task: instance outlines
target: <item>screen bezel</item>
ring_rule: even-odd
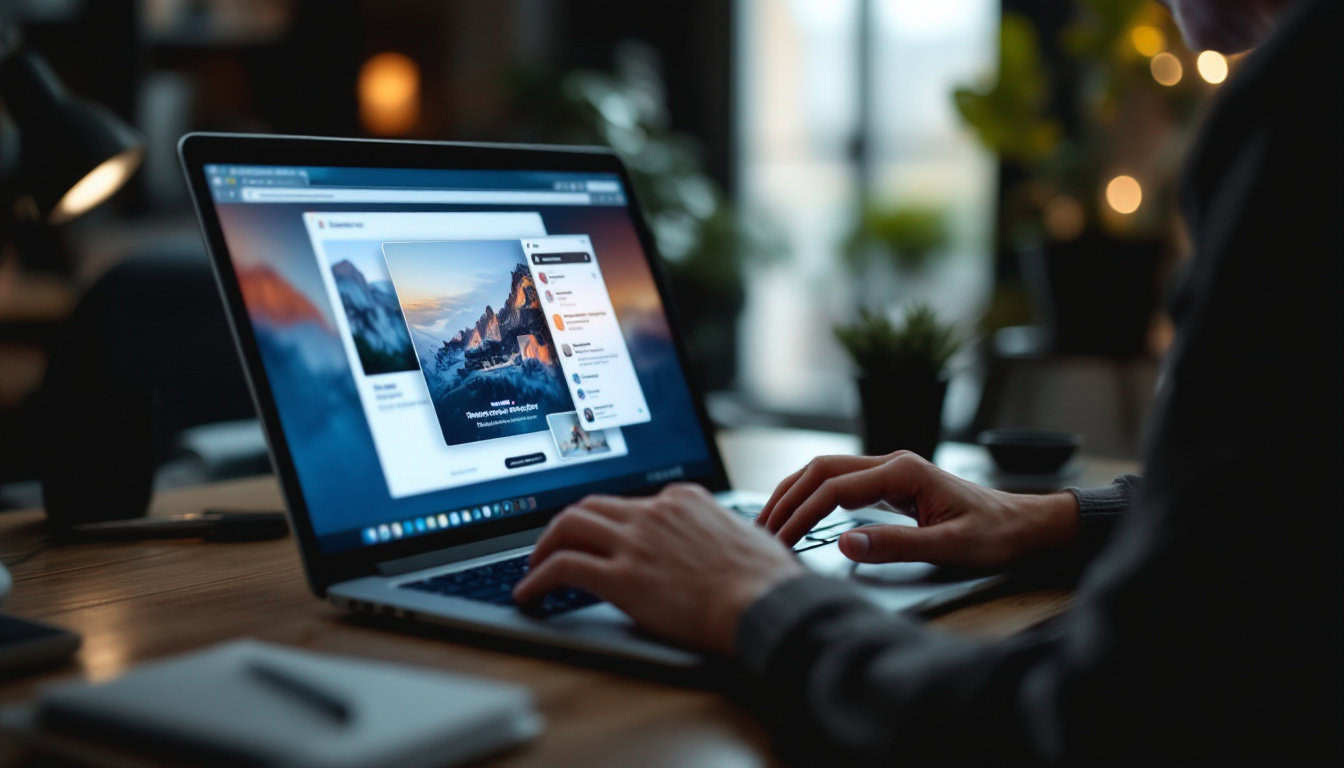
[[[210,260],[252,395],[266,435],[274,470],[281,486],[311,589],[320,597],[333,584],[376,572],[378,564],[516,532],[544,527],[561,508],[542,509],[528,515],[334,553],[321,552],[255,337],[204,170],[207,164],[433,169],[595,172],[618,174],[627,192],[627,209],[668,319],[673,342],[707,447],[713,472],[708,476],[681,478],[705,485],[710,491],[727,491],[729,484],[700,389],[686,357],[677,308],[669,295],[654,244],[625,167],[612,150],[590,147],[380,140],[247,134],[189,133],[179,141],[178,150]],[[634,496],[658,492],[663,482],[624,491]]]

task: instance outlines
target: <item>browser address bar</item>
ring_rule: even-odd
[[[591,196],[584,192],[523,191],[495,190],[449,190],[283,187],[242,187],[241,201],[254,203],[315,202],[340,203],[404,203],[581,205],[591,205]]]

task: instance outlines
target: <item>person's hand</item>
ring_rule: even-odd
[[[857,562],[921,561],[942,565],[981,567],[1000,567],[1045,550],[1061,547],[1077,538],[1080,516],[1075,497],[1066,492],[1042,496],[1006,493],[982,487],[953,476],[907,450],[884,456],[820,456],[781,482],[755,522],[791,546],[837,506],[854,510],[883,501],[915,518],[919,526],[873,525],[847,532],[839,540],[840,551]]]
[[[565,509],[552,522],[531,555],[529,574],[514,588],[515,601],[526,604],[559,587],[583,588],[608,600],[649,631],[680,644],[723,653],[731,652],[739,617],[749,605],[775,585],[805,570],[787,547],[724,510],[703,487],[679,483],[648,499],[592,495]]]

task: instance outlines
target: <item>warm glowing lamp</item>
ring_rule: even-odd
[[[1126,215],[1134,213],[1140,207],[1142,200],[1142,189],[1140,184],[1134,177],[1122,174],[1111,179],[1105,189],[1105,198],[1108,205],[1118,213]]]
[[[374,55],[364,62],[359,73],[357,89],[361,122],[369,132],[380,135],[399,135],[407,133],[416,126],[420,115],[420,70],[413,60],[401,53],[385,52]]]
[[[1173,86],[1179,83],[1183,75],[1183,67],[1179,58],[1168,52],[1160,52],[1150,60],[1150,70],[1153,77],[1159,84],[1166,86]]]
[[[32,52],[20,50],[0,64],[0,97],[19,134],[22,179],[16,185],[30,201],[38,217],[52,223],[66,222],[105,201],[131,177],[143,157],[143,143],[139,135],[107,108],[68,92],[44,60]]]
[[[1211,84],[1219,84],[1225,81],[1229,72],[1229,65],[1226,57],[1215,51],[1207,50],[1200,53],[1196,60],[1196,67],[1202,79]]]

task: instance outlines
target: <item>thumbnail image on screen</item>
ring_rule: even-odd
[[[328,245],[329,255],[338,258],[330,267],[364,374],[370,376],[391,372],[412,371],[417,367],[416,359],[393,285],[387,273],[380,250],[357,242],[338,244],[349,249],[350,253],[341,253],[337,244]]]
[[[605,430],[586,431],[580,425],[577,411],[549,414],[548,423],[561,459],[605,453],[609,453],[611,449]]]

